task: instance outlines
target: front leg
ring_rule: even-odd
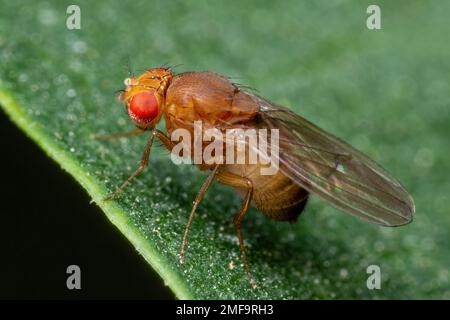
[[[142,172],[148,164],[149,160],[150,153],[153,142],[155,135],[160,140],[170,152],[174,146],[174,144],[169,137],[159,130],[154,129],[149,136],[144,151],[140,164],[140,165],[134,173],[130,175],[126,181],[114,192],[104,199],[106,201],[110,200],[117,196],[130,184],[132,180]]]
[[[98,140],[116,140],[121,138],[126,137],[137,135],[139,135],[145,132],[145,130],[138,128],[136,128],[125,132],[123,132],[116,134],[106,134],[108,135],[97,134],[93,135],[92,138]]]

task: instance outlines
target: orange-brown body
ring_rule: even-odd
[[[171,151],[177,145],[170,139],[175,129],[185,129],[190,135],[190,141],[181,140],[182,145],[188,142],[190,146],[195,144],[196,121],[200,121],[202,129],[201,136],[206,130],[214,128],[224,133],[229,129],[252,129],[265,128],[261,119],[261,110],[256,97],[243,91],[227,78],[210,72],[186,72],[174,76],[167,68],[155,68],[147,71],[138,77],[125,79],[126,88],[120,96],[120,100],[126,103],[128,113],[139,129],[118,136],[126,136],[151,131],[140,166],[110,197],[117,195],[147,166],[151,147],[155,136]],[[184,251],[187,244],[187,235],[197,207],[214,179],[238,190],[244,198],[241,208],[234,217],[233,222],[236,229],[244,265],[252,287],[256,286],[247,261],[241,225],[251,203],[252,205],[274,220],[294,222],[303,210],[309,193],[277,169],[273,175],[262,175],[262,168],[268,166],[260,161],[253,164],[246,160],[241,164],[232,164],[207,160],[216,159],[216,153],[209,159],[203,159],[197,164],[201,170],[211,170],[210,174],[203,184],[196,198],[184,232],[180,250],[180,262],[184,263]],[[163,116],[165,120],[167,134],[154,128]],[[210,143],[202,140],[200,149],[206,149]],[[245,155],[249,154],[251,144],[245,144]],[[223,152],[226,160],[227,147],[225,138]],[[191,150],[190,157],[195,158],[195,146]],[[233,146],[235,152],[240,146]]]
[[[189,72],[174,76],[165,92],[164,113],[166,127],[169,135],[176,129],[181,128],[188,129],[193,137],[194,121],[202,121],[203,130],[213,127],[223,131],[230,128],[243,127],[257,128],[259,107],[256,100],[226,78],[211,72]],[[220,166],[219,172],[228,172],[250,180],[253,186],[253,193],[252,204],[261,211],[273,219],[283,221],[295,221],[303,209],[306,203],[308,192],[299,186],[283,174],[280,170],[274,175],[261,175],[260,164],[225,164]],[[211,169],[212,165],[202,164],[198,166],[203,170]]]
[[[281,221],[295,221],[304,208],[309,194],[304,188],[344,211],[370,222],[386,226],[397,226],[409,223],[415,210],[413,199],[395,178],[362,153],[293,112],[244,90],[227,78],[211,72],[186,72],[174,76],[168,67],[148,69],[141,76],[125,79],[126,86],[119,98],[125,102],[128,114],[138,129],[104,137],[111,139],[150,132],[139,168],[107,199],[117,196],[148,164],[153,141],[156,136],[168,149],[177,153],[179,145],[171,139],[175,130],[190,134],[182,137],[183,155],[192,157],[201,170],[210,170],[195,199],[182,239],[179,258],[183,264],[188,233],[197,208],[214,179],[238,190],[243,196],[243,202],[233,221],[236,229],[244,265],[252,287],[256,286],[247,261],[241,225],[251,203],[270,218]],[[262,129],[275,128],[274,135],[280,138],[279,145],[271,142],[271,154],[274,145],[279,168],[270,175],[262,175],[267,166],[260,159],[261,153],[265,159],[265,150],[258,154],[258,162],[246,161],[255,145],[255,141],[228,148],[227,143],[236,137],[228,137],[228,130],[233,130],[237,137],[243,138],[237,129]],[[238,150],[246,155],[244,161],[223,164],[222,160]],[[220,130],[213,141],[201,139],[208,129]],[[222,155],[216,155],[216,149],[209,146],[219,138],[218,145],[225,144]],[[158,130],[156,126],[164,116],[167,133]],[[197,160],[198,147],[203,157]],[[201,123],[201,131],[199,136],[197,123]],[[208,154],[204,152],[211,149],[215,151]],[[189,147],[184,149],[185,142]]]

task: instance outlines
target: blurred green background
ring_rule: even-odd
[[[175,167],[162,149],[153,152],[150,168],[113,205],[125,214],[126,224],[107,215],[115,223],[140,235],[155,251],[137,246],[137,250],[149,260],[180,298],[450,298],[449,250],[450,206],[449,156],[450,86],[449,1],[212,1],[79,1],[72,3],[57,1],[10,1],[0,0],[0,103],[28,133],[55,158],[71,160],[66,168],[97,200],[122,182],[137,165],[146,137],[113,142],[97,142],[89,138],[92,133],[122,131],[132,127],[114,91],[122,88],[129,64],[135,73],[166,63],[182,65],[175,71],[210,70],[233,77],[240,83],[256,88],[261,95],[293,109],[304,117],[356,146],[394,174],[414,197],[417,211],[414,222],[406,227],[387,229],[366,224],[313,199],[295,226],[272,222],[253,209],[244,223],[244,233],[248,243],[250,264],[260,285],[257,290],[250,290],[242,267],[232,224],[232,216],[241,202],[229,188],[215,185],[202,204],[191,232],[186,266],[177,263],[178,248],[190,206],[205,175],[192,167]],[[382,289],[370,291],[366,286],[366,267],[371,264],[380,265],[382,272]],[[66,30],[66,8],[71,3],[81,7],[81,30]],[[381,30],[367,30],[368,4],[378,4],[382,10]]]

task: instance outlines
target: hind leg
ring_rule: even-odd
[[[247,213],[252,199],[253,193],[253,187],[252,183],[249,179],[233,174],[226,172],[221,172],[216,175],[217,180],[222,183],[233,187],[246,190],[246,194],[244,200],[238,213],[234,216],[233,223],[234,223],[239,241],[240,250],[242,255],[242,259],[250,284],[252,288],[256,288],[256,282],[252,276],[247,258],[246,250],[244,244],[244,240],[241,228],[242,221]]]

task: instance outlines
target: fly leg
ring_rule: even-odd
[[[138,128],[124,132],[115,134],[101,135],[93,135],[92,138],[98,140],[116,140],[123,137],[127,137],[141,134],[145,132],[146,131]]]
[[[189,231],[191,225],[197,208],[211,184],[217,172],[219,165],[216,165],[210,174],[204,182],[197,195],[193,203],[193,206],[184,232],[180,249],[179,258],[180,263],[184,263],[185,248],[187,244],[187,238]]]
[[[239,241],[240,250],[242,255],[242,259],[250,284],[253,289],[257,287],[256,282],[251,274],[246,252],[243,235],[241,229],[241,225],[244,218],[248,211],[249,206],[251,202],[253,194],[253,186],[252,182],[248,179],[237,175],[226,172],[222,172],[217,175],[217,180],[222,183],[236,188],[243,189],[247,191],[240,209],[234,217],[233,222],[234,223]]]
[[[136,171],[128,177],[128,179],[114,192],[104,199],[106,201],[112,199],[118,195],[130,184],[132,180],[142,172],[148,164],[149,160],[150,153],[153,142],[155,135],[163,143],[166,148],[170,150],[173,148],[174,144],[169,138],[169,137],[159,130],[154,129],[149,136],[145,147],[143,155],[141,160],[140,165]]]

